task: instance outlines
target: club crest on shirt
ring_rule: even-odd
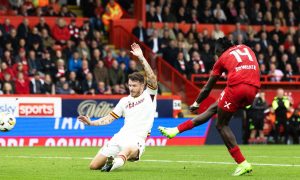
[[[145,98],[141,99],[139,101],[133,102],[128,101],[128,103],[125,108],[128,109],[126,108],[130,109],[142,103],[143,103]]]

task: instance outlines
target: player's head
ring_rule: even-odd
[[[145,85],[145,81],[144,77],[141,73],[137,72],[135,72],[131,74],[128,77],[129,81],[128,79],[128,85],[130,93],[131,96],[133,97],[137,97],[143,92]]]
[[[222,53],[226,51],[226,50],[234,45],[232,42],[233,41],[228,40],[225,36],[224,38],[220,38],[216,41],[215,46],[215,48],[214,53],[219,57],[220,57]]]

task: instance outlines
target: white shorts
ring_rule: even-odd
[[[137,147],[139,151],[138,156],[134,158],[128,159],[128,161],[138,161],[141,157],[143,153],[145,150],[145,140],[141,139],[143,138],[136,137],[132,137],[128,136],[126,137],[114,136],[113,138],[100,149],[100,153],[105,156],[108,157],[112,156],[114,157],[118,155],[121,151],[128,147]]]

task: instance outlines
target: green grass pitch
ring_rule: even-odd
[[[78,147],[71,148],[59,147],[55,147],[7,148],[0,148],[0,179],[61,179],[128,179],[138,179],[142,180],[151,179],[151,180],[162,179],[172,180],[177,179],[181,180],[190,179],[231,179],[240,177],[231,177],[231,174],[234,170],[236,166],[224,146],[197,146],[192,147],[147,147],[141,161],[134,163],[128,162],[121,169],[108,173],[97,171],[92,171],[88,169],[89,162],[98,150],[98,148]],[[300,146],[280,146],[258,145],[256,146],[241,146],[242,151],[249,162],[253,163],[254,170],[251,175],[244,176],[239,178],[246,179],[300,179]]]

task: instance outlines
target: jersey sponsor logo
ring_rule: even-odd
[[[228,107],[232,104],[229,102],[225,101],[225,103],[224,107],[230,109],[230,107]]]
[[[54,103],[20,103],[19,106],[19,116],[53,116],[54,114]]]
[[[140,100],[135,102],[128,102],[128,103],[125,108],[128,109],[126,108],[130,109],[142,103],[143,103],[145,98],[144,98]]]

